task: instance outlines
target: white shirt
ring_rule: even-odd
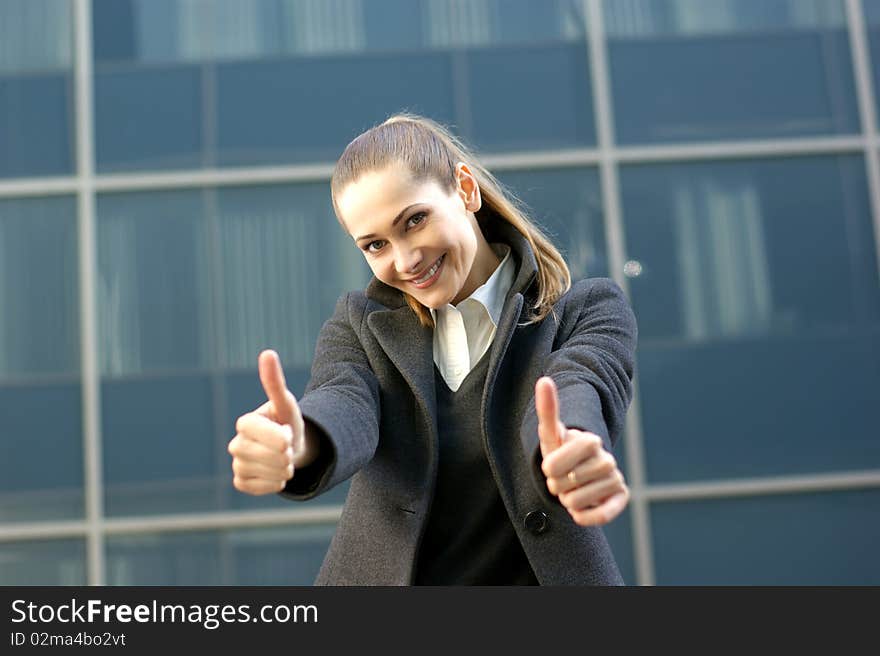
[[[492,243],[491,248],[502,261],[486,282],[456,306],[449,304],[442,308],[430,310],[435,323],[433,339],[433,357],[439,371],[452,391],[456,391],[469,373],[488,349],[494,337],[507,294],[514,280],[515,264],[508,245]]]

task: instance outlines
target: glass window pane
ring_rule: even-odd
[[[878,96],[877,91],[880,87],[880,0],[862,0],[862,5],[864,12],[867,31],[869,52],[871,59],[871,72],[873,81],[874,95],[874,99],[880,109],[880,96]]]
[[[82,409],[80,382],[53,382],[49,379],[36,379],[32,382],[0,382],[0,415],[3,419],[3,436],[0,440],[0,522],[70,519],[78,519],[84,516]]]
[[[3,309],[3,319],[0,323],[0,380],[7,377],[28,374],[54,374],[75,373],[79,371],[79,337],[77,232],[75,200],[70,197],[50,197],[35,199],[0,199],[0,305]]]
[[[598,173],[594,168],[565,168],[516,171],[501,171],[497,173],[498,179],[524,203],[530,215],[550,237],[556,247],[560,249],[569,266],[573,280],[608,275],[608,267],[602,202]]]
[[[292,370],[288,380],[292,391],[303,388],[310,369],[315,342],[320,328],[332,313],[338,298],[345,291],[364,288],[371,277],[362,254],[334,217],[327,184],[303,184],[288,186],[264,186],[220,189],[217,194],[220,271],[225,336],[222,362],[225,367],[255,371],[257,354],[264,348],[273,347]]]
[[[106,194],[98,198],[99,317],[102,382],[102,424],[106,513],[112,515],[193,512],[218,509],[291,508],[291,501],[272,495],[255,498],[234,490],[227,443],[235,434],[235,419],[266,401],[257,374],[257,355],[266,347],[280,352],[291,391],[300,396],[307,381],[317,334],[343,291],[364,288],[369,278],[365,260],[333,216],[326,183],[144,193]],[[340,504],[348,490],[344,484],[314,503]]]
[[[0,5],[0,178],[26,176],[57,175],[71,172],[73,167],[72,51],[71,3],[60,0],[4,0]]]
[[[335,530],[335,525],[301,526],[127,536],[110,536],[107,541],[107,581],[109,585],[204,586],[258,585],[289,586],[312,585]]]
[[[59,540],[0,542],[0,586],[82,586],[87,584],[85,544],[83,540]]]
[[[216,428],[212,382],[207,370],[212,354],[210,263],[202,191],[182,191],[101,195],[97,207],[99,349],[102,376],[102,424],[105,495],[105,510],[108,515],[197,511],[216,508],[225,488],[216,475],[221,462],[229,469]]]
[[[835,0],[763,0],[754,3],[737,0],[604,0],[603,9],[608,39],[611,80],[617,140],[624,144],[856,133],[860,129],[847,31],[842,2]]]
[[[135,74],[125,71],[96,69],[94,82],[95,110],[95,156],[99,171],[107,172],[141,168],[188,168],[200,166],[204,155],[204,120],[203,77],[198,66],[182,65],[175,67],[148,68]]]
[[[102,373],[120,375],[147,371],[184,370],[206,364],[211,356],[209,341],[210,285],[209,281],[208,244],[201,191],[186,191],[100,195],[97,204],[99,343]]]
[[[221,164],[251,164],[262,162],[334,160],[358,132],[403,107],[430,115],[437,120],[448,123],[453,117],[453,94],[450,62],[446,56],[430,53],[417,53],[404,58],[381,55],[361,55],[356,58],[315,58],[306,60],[237,62],[220,65],[218,71],[218,142]]]
[[[4,440],[0,440],[0,521],[26,521],[77,518],[83,516],[83,472],[81,402],[79,375],[78,261],[75,204],[71,197],[34,199],[0,199],[0,305],[3,309],[3,319],[0,323],[0,415],[3,419]],[[47,461],[45,453],[52,453],[53,457]]]
[[[101,0],[94,2],[96,140],[99,171],[142,168],[241,165],[333,160],[358,132],[396,111],[408,110],[456,125],[457,132],[482,148],[496,150],[573,147],[595,143],[584,13],[580,4],[557,0],[536,5],[526,0],[477,0],[462,6],[452,0],[303,2],[276,0],[203,3],[183,0]]]
[[[877,585],[880,581],[880,565],[876,556],[880,551],[880,526],[876,521],[880,490],[865,490],[793,494],[652,504],[651,514],[656,580],[657,585]]]
[[[871,428],[880,386],[880,298],[873,232],[862,158],[842,156],[623,167],[621,179],[628,257],[641,263],[643,273],[631,280],[631,294],[640,326],[639,371],[647,469],[650,481],[691,480],[870,468],[880,464],[880,445]]]
[[[321,326],[331,315],[338,297],[345,291],[363,289],[372,277],[363,256],[334,217],[327,184],[304,184],[292,186],[278,185],[221,189],[217,193],[219,248],[222,264],[219,280],[222,294],[224,345],[220,360],[228,372],[225,378],[227,440],[233,436],[236,417],[264,403],[266,398],[257,374],[257,356],[264,348],[273,348],[281,356],[289,389],[299,398],[309,378],[314,348]],[[230,485],[230,506],[238,508],[283,504],[289,508],[290,500],[256,498],[236,492]],[[313,502],[335,504],[343,501],[348,489],[347,482]]]

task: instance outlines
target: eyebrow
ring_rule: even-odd
[[[397,225],[397,224],[409,210],[421,204],[419,203],[415,203],[406,207],[397,214],[393,221],[391,225],[392,228]],[[374,233],[369,233],[371,234],[363,235],[355,239],[356,242],[359,242],[365,239],[372,238],[376,236]]]

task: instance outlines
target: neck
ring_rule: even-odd
[[[466,282],[452,303],[456,305],[468,297],[488,280],[500,264],[500,259],[495,253],[477,225],[475,230],[478,244],[476,255]]]

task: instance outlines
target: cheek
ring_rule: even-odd
[[[374,276],[379,280],[388,284],[393,278],[391,268],[385,260],[388,258],[383,258],[367,258],[367,262]]]

